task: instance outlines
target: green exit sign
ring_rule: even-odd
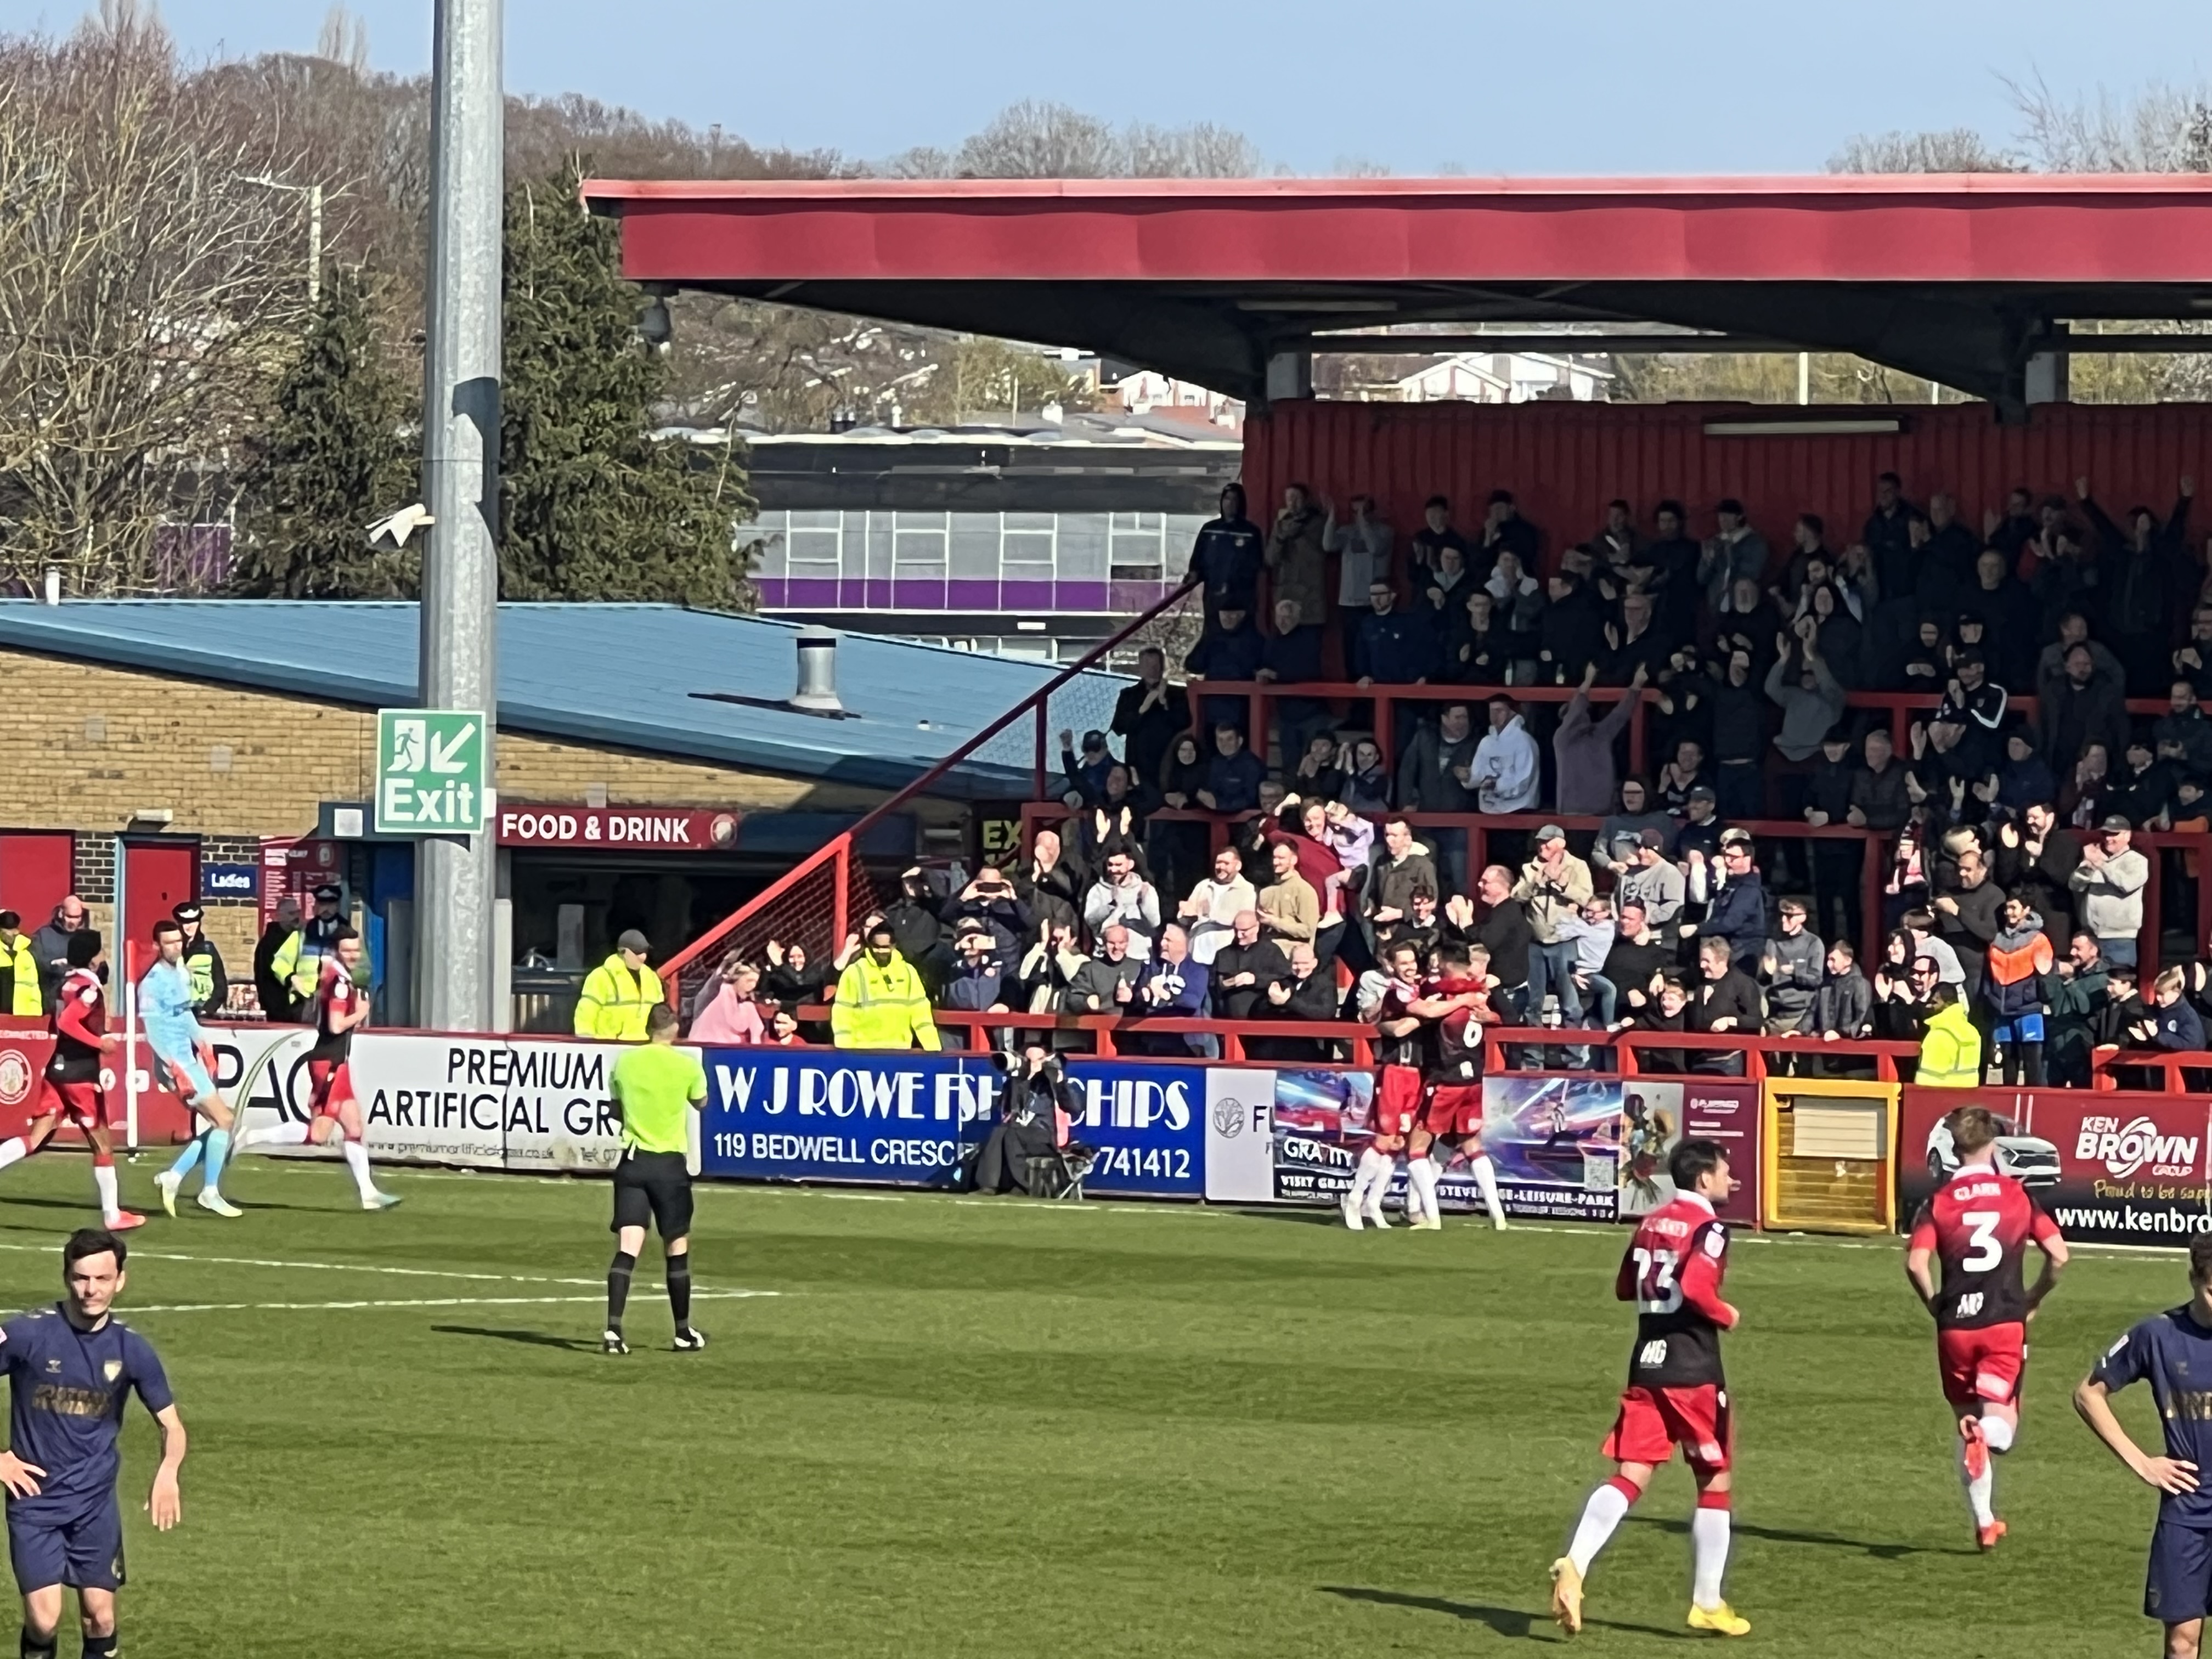
[[[485,715],[471,710],[382,709],[378,715],[378,769],[374,827],[380,835],[472,835],[485,832],[489,820],[485,769]]]

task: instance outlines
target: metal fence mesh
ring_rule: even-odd
[[[1170,678],[1181,679],[1182,661],[1197,642],[1202,622],[1202,594],[1193,588],[1179,596],[1127,641],[1115,649],[1107,664],[1074,677],[1047,698],[1042,721],[1048,780],[1058,775],[1062,733],[1078,745],[1085,731],[1108,731],[1117,697],[1135,675],[1139,652],[1155,645],[1166,655]],[[979,747],[973,758],[980,764],[1027,771],[1034,768],[1039,724],[1034,716],[1020,719]],[[1110,744],[1117,754],[1122,746],[1116,738]]]
[[[804,951],[809,969],[819,969],[834,983],[834,959],[845,943],[836,935],[837,892],[841,884],[845,887],[847,933],[860,929],[885,901],[876,878],[859,857],[844,857],[842,838],[817,852],[785,890],[758,907],[749,906],[701,942],[701,955],[679,973],[679,990],[687,1013],[691,996],[731,953],[768,971],[772,965],[769,946],[775,945],[787,961],[793,946]],[[897,885],[894,876],[886,884],[894,895]]]

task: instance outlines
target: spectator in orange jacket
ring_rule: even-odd
[[[2042,1086],[2044,1080],[2045,1009],[2041,978],[2053,970],[2054,953],[2041,916],[2017,889],[2003,899],[1997,930],[1986,951],[1981,994],[1991,1018],[1990,1041],[2001,1051],[2002,1081],[2007,1085]]]

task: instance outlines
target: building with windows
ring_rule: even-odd
[[[1171,419],[1070,414],[1060,425],[1037,431],[854,429],[834,434],[755,435],[749,440],[759,549],[753,571],[764,614],[1047,661],[1073,661],[1180,584],[1197,527],[1214,514],[1221,487],[1238,477],[1241,444]]]

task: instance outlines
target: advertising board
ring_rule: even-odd
[[[1998,1167],[2018,1176],[2068,1237],[2085,1243],[2175,1246],[2212,1226],[2212,1101],[2198,1097],[2044,1089],[1984,1091],[1971,1097],[1998,1115]],[[1899,1225],[1906,1228],[1948,1168],[1956,1167],[1942,1120],[1960,1102],[1957,1091],[1907,1087],[1903,1092],[1898,1166]]]
[[[762,1048],[714,1048],[704,1051],[710,1090],[702,1128],[702,1173],[748,1179],[857,1182],[925,1186],[951,1184],[967,1147],[981,1142],[992,1124],[1003,1079],[985,1057],[957,1054],[845,1053]],[[1095,1193],[1194,1197],[1204,1193],[1205,1082],[1200,1068],[1124,1061],[1075,1060],[1067,1071],[1080,1107],[1070,1134],[1098,1154],[1085,1188]]]
[[[1729,1212],[1747,1221],[1757,1213],[1759,1095],[1755,1084],[1613,1079],[1578,1074],[1506,1073],[1485,1079],[1482,1148],[1492,1158],[1507,1217],[1609,1222],[1641,1214],[1673,1196],[1665,1172],[1667,1157],[1686,1133],[1720,1139],[1743,1187]],[[1315,1068],[1215,1073],[1207,1149],[1207,1196],[1220,1201],[1338,1202],[1347,1190],[1360,1156],[1370,1143],[1374,1081],[1366,1073]],[[1455,1156],[1438,1177],[1439,1201],[1447,1211],[1480,1212],[1482,1200],[1464,1156]],[[1394,1209],[1403,1196],[1403,1170],[1395,1176],[1388,1204]],[[1263,1164],[1252,1150],[1264,1127],[1268,1155]],[[1242,1103],[1265,1100],[1264,1126],[1257,1107]]]

